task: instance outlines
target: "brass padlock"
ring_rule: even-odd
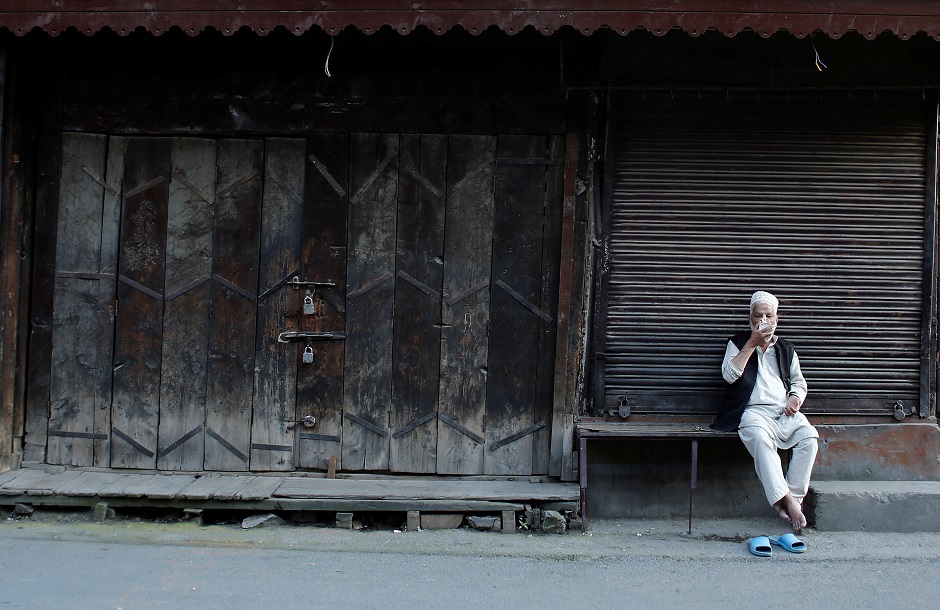
[[[306,296],[304,299],[303,310],[304,315],[314,315],[316,312],[315,304],[312,296]]]
[[[308,364],[312,364],[314,361],[314,355],[313,351],[312,346],[307,346],[304,351],[303,356],[303,363]]]

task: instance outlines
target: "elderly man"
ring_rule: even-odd
[[[768,292],[758,291],[750,299],[750,330],[733,335],[728,341],[722,367],[723,377],[729,384],[713,428],[724,431],[738,430],[739,436],[754,459],[755,468],[769,502],[797,532],[806,526],[806,519],[802,511],[802,501],[808,490],[811,472],[817,452],[818,433],[800,411],[807,393],[807,386],[793,345],[775,335],[777,324],[778,299]],[[777,449],[792,449],[792,457],[785,476]]]

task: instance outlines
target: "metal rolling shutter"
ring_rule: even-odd
[[[607,408],[624,404],[634,413],[714,413],[721,390],[720,364],[727,337],[746,328],[749,296],[756,289],[770,290],[781,299],[779,335],[795,342],[810,390],[807,413],[890,413],[896,401],[915,409],[919,396],[925,226],[926,104],[920,94],[869,94],[865,101],[846,92],[809,95],[765,95],[675,96],[621,95],[614,109],[615,155],[609,230],[610,267],[605,338],[604,401]]]

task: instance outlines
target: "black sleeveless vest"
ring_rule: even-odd
[[[721,431],[733,431],[738,428],[742,416],[746,408],[757,379],[758,358],[752,357],[748,361],[740,378],[726,388],[716,419],[711,428]],[[786,391],[789,391],[790,383],[789,373],[795,350],[793,344],[778,337],[774,347],[778,366]],[[737,334],[729,339],[740,350],[751,336],[751,331],[747,330]]]

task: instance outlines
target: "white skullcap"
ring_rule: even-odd
[[[764,291],[755,291],[751,297],[750,302],[750,308],[753,312],[754,305],[758,303],[765,303],[770,305],[776,314],[779,304],[778,299],[771,293]]]

